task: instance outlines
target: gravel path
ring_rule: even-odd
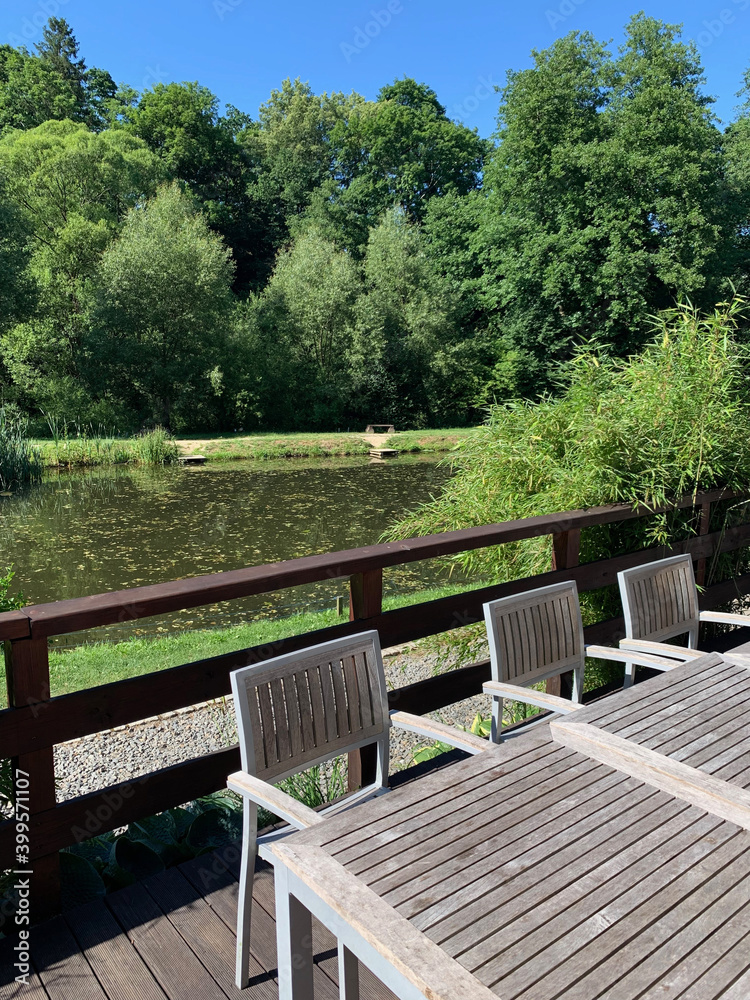
[[[58,802],[132,779],[151,771],[229,746],[237,740],[231,697],[205,705],[184,709],[153,719],[96,734],[55,747],[55,763],[58,780]],[[434,676],[436,655],[407,650],[384,650],[385,679],[390,690]],[[486,717],[490,710],[490,698],[479,695],[432,714],[432,718],[451,724],[469,727],[478,710]],[[415,746],[426,745],[418,736],[393,729],[391,733],[391,773],[411,765]]]

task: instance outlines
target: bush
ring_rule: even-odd
[[[5,407],[0,407],[0,490],[5,491],[39,482],[41,481],[43,468],[40,452],[31,445],[26,436],[26,421]]]
[[[556,398],[491,407],[484,429],[464,441],[451,460],[456,474],[446,485],[441,496],[412,512],[387,533],[391,539],[626,501],[646,509],[671,502],[682,495],[719,487],[746,489],[750,483],[750,392],[747,378],[749,353],[735,335],[746,304],[738,298],[704,317],[688,304],[666,311],[655,320],[655,336],[642,354],[623,360],[599,356],[592,349],[581,349],[567,368],[564,389]],[[697,528],[694,511],[679,511],[583,531],[580,561],[590,561],[692,534]],[[498,582],[530,576],[550,569],[551,541],[548,536],[459,555],[457,559],[464,570]],[[585,620],[594,621],[619,612],[616,597],[612,591],[581,595]],[[744,506],[717,506],[715,531],[729,518],[743,517]],[[712,567],[715,574],[729,571],[728,556]]]
[[[160,426],[149,432],[145,432],[135,439],[133,450],[137,461],[143,464],[150,465],[170,464],[176,462],[179,456],[179,450],[173,438],[164,428]]]

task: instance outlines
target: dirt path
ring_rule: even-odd
[[[370,434],[363,434],[362,437],[372,448],[381,448],[385,447],[387,441],[391,435],[387,434],[377,434],[374,433]]]

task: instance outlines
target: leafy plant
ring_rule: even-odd
[[[194,801],[184,808],[176,808],[133,823],[121,834],[109,833],[84,841],[61,852],[61,870],[63,906],[68,907],[99,898],[107,892],[126,886],[189,859],[232,843],[242,835],[242,814],[236,798],[227,793],[217,793]]]
[[[631,503],[646,512],[686,495],[721,486],[745,491],[750,483],[750,387],[747,376],[750,354],[737,333],[746,313],[746,301],[738,297],[704,316],[687,303],[664,312],[654,319],[654,337],[643,353],[624,361],[610,358],[589,347],[580,349],[566,370],[566,381],[557,397],[490,407],[485,428],[463,441],[451,460],[455,473],[438,497],[413,511],[386,533],[388,540],[620,502]],[[694,511],[670,512],[583,530],[581,541],[582,563],[691,536],[699,527]],[[552,556],[549,535],[462,554],[455,561],[472,576],[498,582],[527,577],[548,570]],[[584,622],[601,620],[619,612],[617,597],[610,588],[581,595]],[[715,505],[713,531],[747,517],[745,505]],[[736,556],[715,561],[710,570],[714,580],[742,571]],[[485,632],[482,627],[461,630],[467,655],[474,653]]]
[[[146,465],[157,465],[170,464],[176,462],[179,456],[179,450],[172,436],[163,427],[159,426],[149,432],[145,432],[135,439],[134,450],[137,460]]]
[[[31,445],[26,435],[27,427],[26,420],[7,407],[0,407],[0,492],[6,492],[12,489],[41,482],[43,467],[39,451]]]
[[[341,759],[335,758],[328,766],[316,765],[307,770],[291,776],[280,783],[280,787],[291,796],[312,808],[331,802],[345,794],[347,789],[345,767]]]

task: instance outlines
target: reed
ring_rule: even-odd
[[[26,421],[5,407],[0,409],[0,492],[5,492],[41,481],[43,468],[41,456],[38,450],[32,446],[26,434],[27,428]]]

